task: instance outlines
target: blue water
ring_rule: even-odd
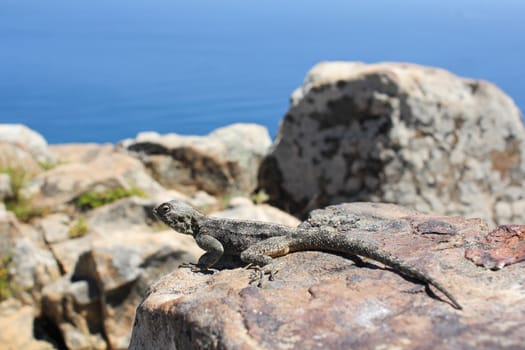
[[[321,60],[406,61],[446,68],[459,75],[492,81],[512,96],[521,109],[525,110],[525,0],[397,0],[323,0],[199,0],[187,1],[165,0],[0,0],[0,123],[23,123],[40,132],[51,143],[76,142],[116,142],[146,130],[192,134],[205,134],[218,127],[235,122],[253,122],[266,125],[274,135],[287,109],[291,92],[301,84],[306,72]]]

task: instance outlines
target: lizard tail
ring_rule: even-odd
[[[456,309],[461,310],[462,307],[451,293],[444,287],[432,277],[424,273],[420,270],[415,267],[407,264],[385,251],[380,252],[375,252],[368,257],[375,260],[396,270],[410,277],[415,278],[420,281],[433,286],[447,297]]]
[[[368,240],[357,237],[353,237],[345,234],[327,232],[324,234],[307,234],[298,237],[297,243],[292,249],[293,251],[304,250],[321,250],[358,255],[375,260],[407,276],[412,277],[420,281],[433,286],[447,297],[455,308],[461,310],[462,307],[450,292],[449,292],[438,282],[430,276],[415,267],[408,264],[399,259],[380,247],[372,240]]]

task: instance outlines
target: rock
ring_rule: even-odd
[[[11,178],[8,174],[0,173],[0,200],[3,201],[7,198],[13,197],[14,194],[12,190],[11,179]]]
[[[54,208],[55,210],[64,209],[66,205],[70,203],[84,193],[108,190],[118,188],[130,189],[135,188],[142,190],[147,194],[154,194],[163,191],[162,187],[150,177],[141,162],[126,154],[113,153],[102,155],[87,163],[75,163],[61,164],[33,179],[22,191],[23,196],[29,198],[38,206]]]
[[[16,242],[10,253],[12,254],[8,268],[11,288],[14,290],[14,295],[19,299],[29,303],[33,301],[39,302],[41,297],[41,291],[44,286],[59,278],[61,275],[59,267],[50,251],[43,247],[38,246],[36,243],[27,237],[18,237]]]
[[[210,216],[219,218],[223,218],[247,220],[252,220],[277,223],[295,227],[301,222],[296,218],[278,209],[266,204],[255,205],[249,198],[235,197],[230,202],[230,208],[217,212],[211,213]]]
[[[86,235],[78,238],[65,240],[50,244],[50,249],[54,257],[59,265],[61,269],[64,273],[70,273],[74,268],[77,262],[79,257],[83,254],[92,249],[93,235]]]
[[[87,163],[92,161],[101,156],[108,156],[115,152],[115,147],[111,144],[103,144],[87,143],[77,144],[74,143],[70,144],[62,144],[50,145],[49,149],[55,157],[59,163]]]
[[[219,207],[220,205],[219,201],[214,197],[207,193],[203,191],[198,191],[191,196],[186,202],[194,207],[206,211],[204,212],[209,212],[211,209]],[[176,198],[170,198],[171,200]],[[159,204],[162,202],[158,202]]]
[[[92,210],[87,216],[88,226],[96,232],[109,232],[123,230],[121,231],[145,228],[154,220],[152,210],[157,203],[149,199],[134,197],[128,197]]]
[[[84,235],[72,239],[71,229],[79,219],[70,219],[66,214],[57,214],[51,215],[39,221],[36,225],[42,233],[61,268],[66,273],[72,273],[80,256],[92,250],[95,241],[113,238],[115,232],[139,232],[146,233],[152,231],[151,227],[156,220],[152,215],[152,208],[165,201],[175,198],[192,203],[191,199],[174,191],[167,191],[150,198],[128,197],[92,210],[84,215],[87,231]]]
[[[0,142],[5,142],[12,143],[23,149],[28,151],[37,162],[46,163],[53,163],[55,160],[48,148],[46,140],[38,133],[21,124],[0,124]]]
[[[81,244],[87,248],[63,277],[46,286],[43,291],[42,308],[43,316],[51,320],[61,332],[67,347],[71,349],[96,348],[126,349],[129,343],[131,326],[136,306],[140,301],[147,286],[153,280],[174,269],[182,262],[195,261],[195,255],[200,255],[202,251],[196,246],[191,237],[176,234],[172,230],[154,233],[150,231],[134,230],[132,225],[128,230],[101,232],[70,241],[89,240],[89,244]],[[108,230],[110,226],[102,226]]]
[[[253,124],[234,124],[223,128],[218,129],[206,136],[183,136],[175,134],[160,135],[154,132],[140,133],[135,140],[123,140],[119,146],[131,152],[142,160],[154,176],[163,186],[176,189],[186,193],[193,193],[201,189],[215,196],[233,193],[250,193],[256,186],[256,175],[259,164],[262,158],[267,152],[271,142],[268,132],[264,127]]]
[[[32,177],[42,172],[43,168],[31,154],[28,150],[15,143],[0,141],[0,171],[5,172],[9,171],[12,175]]]
[[[46,243],[49,244],[53,244],[65,241],[71,238],[69,232],[71,221],[70,217],[66,214],[62,213],[56,213],[47,216],[39,220],[35,224],[35,226],[42,234]]]
[[[352,62],[326,62],[317,65],[309,72],[302,87],[294,92],[290,109],[284,119],[271,152],[262,162],[259,174],[260,187],[270,195],[270,203],[300,216],[317,207],[349,201],[376,201],[398,203],[424,212],[473,217],[482,217],[492,223],[525,222],[525,212],[513,209],[515,204],[525,199],[525,131],[519,110],[511,99],[495,86],[487,82],[461,78],[441,69],[398,63],[365,64]]]
[[[42,287],[46,284],[60,277],[60,270],[53,256],[47,248],[41,234],[30,225],[21,224],[16,218],[14,214],[5,210],[4,206],[0,205],[0,247],[0,264],[5,265],[8,281],[11,294],[15,297],[27,304],[38,304],[40,299],[40,292]]]
[[[369,259],[360,268],[344,256],[319,252],[296,252],[277,259],[278,272],[273,282],[267,282],[260,288],[249,285],[250,272],[242,268],[225,270],[212,274],[197,274],[185,269],[176,270],[153,284],[137,310],[129,349],[279,349],[283,348],[310,349],[376,349],[397,347],[405,349],[480,349],[521,348],[524,342],[525,282],[522,263],[510,265],[496,272],[479,267],[464,258],[464,248],[484,238],[488,230],[487,225],[479,219],[425,215],[399,206],[375,203],[355,203],[329,207],[313,212],[302,227],[333,227],[348,234],[367,236],[397,256],[427,272],[443,284],[465,308],[461,311],[452,308],[437,291],[436,296],[414,288],[416,281],[407,278]]]
[[[5,257],[11,254],[11,249],[14,247],[16,239],[22,234],[21,231],[22,230],[21,225],[18,221],[13,213],[9,211],[7,211],[3,203],[0,203],[0,240],[3,244],[0,244],[0,257]]]
[[[494,269],[500,269],[507,265],[525,261],[525,225],[502,225],[492,231],[485,237],[479,241],[476,247],[469,247],[465,252],[465,256],[478,265]]]
[[[33,335],[34,331],[33,325],[34,321],[33,314],[35,312],[31,306],[21,304],[18,300],[12,299],[8,299],[0,303],[0,331],[0,342],[2,349],[9,350],[49,350],[54,349],[53,345],[47,342],[34,339]]]

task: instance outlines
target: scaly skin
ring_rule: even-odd
[[[323,229],[311,229],[307,230],[276,224],[253,221],[209,218],[183,202],[174,200],[160,205],[153,210],[158,218],[177,232],[192,235],[197,243],[206,253],[200,257],[193,271],[206,271],[215,265],[223,255],[239,256],[242,261],[255,268],[259,273],[256,279],[260,284],[264,274],[269,273],[272,280],[275,271],[273,264],[273,258],[285,255],[292,252],[309,250],[337,252],[355,256],[361,256],[375,260],[401,273],[433,286],[444,294],[456,309],[463,309],[452,295],[439,283],[433,278],[416,268],[402,261],[378,246],[375,242]]]

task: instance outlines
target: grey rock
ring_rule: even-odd
[[[259,175],[260,186],[270,195],[270,203],[298,215],[303,215],[312,209],[330,204],[352,201],[377,201],[397,203],[425,212],[476,217],[482,217],[491,223],[504,221],[521,222],[525,221],[525,212],[517,212],[510,208],[525,198],[525,132],[520,113],[513,100],[491,83],[458,77],[444,70],[408,64],[386,63],[368,65],[354,62],[325,62],[314,67],[308,74],[303,85],[292,94],[292,105],[283,121],[271,152],[262,163]]]
[[[71,219],[67,214],[61,213],[56,213],[47,216],[39,220],[35,224],[35,226],[42,234],[46,243],[49,244],[54,244],[60,242],[65,241],[69,239],[69,228],[71,223]]]
[[[24,125],[18,124],[0,124],[0,141],[12,143],[28,151],[34,158],[37,162],[54,162],[55,158],[49,150],[46,141],[42,135],[30,129]]]
[[[35,242],[26,237],[19,237],[16,241],[11,253],[12,255],[8,270],[10,278],[10,284],[14,290],[16,296],[20,299],[29,302],[32,300],[40,301],[41,296],[40,292],[44,286],[61,277],[59,266],[50,251],[43,247],[39,247]]]
[[[12,254],[12,250],[15,245],[18,238],[22,236],[22,225],[18,221],[15,215],[11,212],[6,210],[4,203],[0,203],[0,242],[3,242],[0,245],[0,256],[4,258]]]
[[[3,201],[7,198],[13,197],[14,192],[13,194],[11,183],[11,177],[7,174],[0,173],[0,200]]]
[[[112,226],[103,225],[88,236],[52,245],[57,256],[56,248],[61,247],[61,254],[77,249],[76,258],[66,261],[62,258],[66,274],[59,279],[45,286],[42,299],[42,313],[59,328],[68,348],[79,349],[83,347],[96,348],[126,349],[129,343],[131,326],[133,321],[135,307],[139,303],[148,284],[162,275],[174,269],[182,262],[193,261],[201,251],[194,243],[190,237],[175,234],[171,231],[156,232],[148,231],[142,226],[130,226],[126,229],[122,227],[122,231],[114,230],[120,225]],[[67,249],[72,242],[80,242],[73,248]],[[78,249],[84,250],[81,254]]]
[[[121,142],[118,146],[131,152],[141,159],[158,181],[167,188],[174,188],[186,193],[193,193],[199,190],[205,191],[213,195],[223,195],[229,193],[249,193],[255,189],[257,169],[262,158],[267,152],[272,142],[266,128],[253,124],[234,124],[223,128],[218,129],[206,136],[184,136],[173,134],[160,135],[154,132],[140,133],[135,140],[128,139]]]
[[[43,171],[42,167],[29,151],[22,146],[18,144],[2,141],[0,141],[0,169],[3,171],[15,170],[21,172],[16,174],[17,176],[24,175],[30,177],[37,175]]]
[[[148,224],[153,220],[151,210],[158,203],[152,199],[133,196],[125,198],[92,210],[87,215],[88,226],[95,232],[109,232],[129,229],[133,230],[141,227],[147,229]]]
[[[62,271],[66,273],[72,272],[76,263],[81,255],[92,249],[93,241],[93,235],[87,235],[79,238],[65,240],[50,244],[50,249],[54,257],[61,267]]]

